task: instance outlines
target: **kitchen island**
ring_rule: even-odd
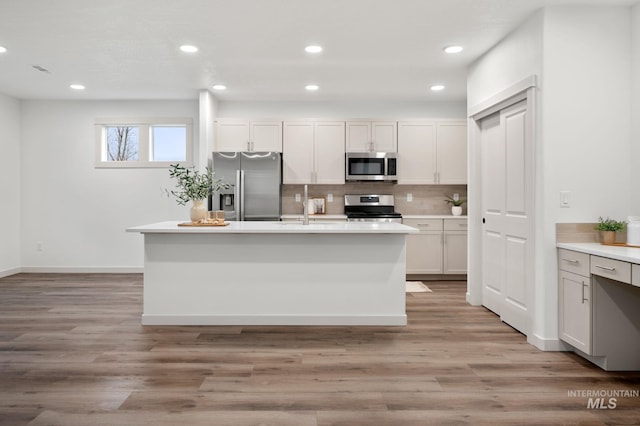
[[[142,323],[146,325],[406,325],[405,298],[406,249],[405,236],[418,230],[396,223],[378,223],[352,222],[303,225],[295,222],[234,222],[218,227],[180,227],[176,221],[127,228],[128,232],[142,233],[144,237],[144,295]]]

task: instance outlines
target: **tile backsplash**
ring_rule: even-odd
[[[308,197],[325,197],[329,194],[333,194],[333,202],[326,202],[326,214],[344,214],[344,194],[390,194],[395,196],[395,210],[405,215],[431,214],[436,215],[451,214],[451,205],[445,202],[445,196],[459,193],[461,198],[467,197],[467,185],[403,185],[380,183],[349,183],[342,185],[308,185]],[[282,192],[282,214],[302,214],[302,202],[295,202],[295,194],[303,195],[304,185],[283,185]],[[463,215],[468,211],[466,203],[463,207]],[[409,193],[412,197],[412,202],[406,201]]]

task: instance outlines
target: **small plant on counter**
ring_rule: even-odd
[[[445,194],[446,199],[444,201],[455,206],[462,206],[467,200],[467,198],[461,198],[457,199],[457,200],[450,196],[446,195]]]
[[[624,230],[626,223],[625,221],[617,221],[608,217],[605,219],[600,215],[599,222],[595,229],[599,231],[612,231],[616,232]]]
[[[208,166],[205,172],[200,172],[185,167],[178,164],[171,164],[169,173],[170,177],[176,179],[176,190],[171,190],[165,189],[167,196],[172,195],[175,197],[178,204],[183,205],[190,201],[206,199],[211,193],[219,191],[223,189],[227,189],[231,186],[220,179],[214,178],[214,173]]]

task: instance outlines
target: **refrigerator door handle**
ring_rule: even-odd
[[[243,221],[245,220],[245,171],[243,170],[239,170],[238,173],[239,173],[240,185],[240,220]]]
[[[236,181],[234,187],[234,200],[237,220],[242,220],[241,215],[242,204],[240,200],[241,182],[241,170],[237,169],[236,172]]]

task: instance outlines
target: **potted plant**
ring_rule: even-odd
[[[229,184],[225,183],[220,179],[214,178],[214,173],[208,166],[204,172],[201,172],[187,168],[179,164],[171,164],[169,173],[170,177],[176,179],[176,190],[165,190],[168,195],[173,195],[179,205],[184,205],[191,200],[192,205],[190,212],[191,222],[197,222],[206,218],[207,210],[204,204],[204,200],[211,194],[220,190],[229,188]]]
[[[605,219],[600,215],[599,221],[595,229],[600,231],[601,241],[602,244],[614,244],[616,237],[616,232],[624,230],[626,222],[622,221],[617,221],[608,217]]]
[[[452,205],[452,215],[456,216],[460,216],[462,213],[462,205],[467,202],[467,198],[452,197],[447,195],[445,195],[446,199],[444,201]]]

